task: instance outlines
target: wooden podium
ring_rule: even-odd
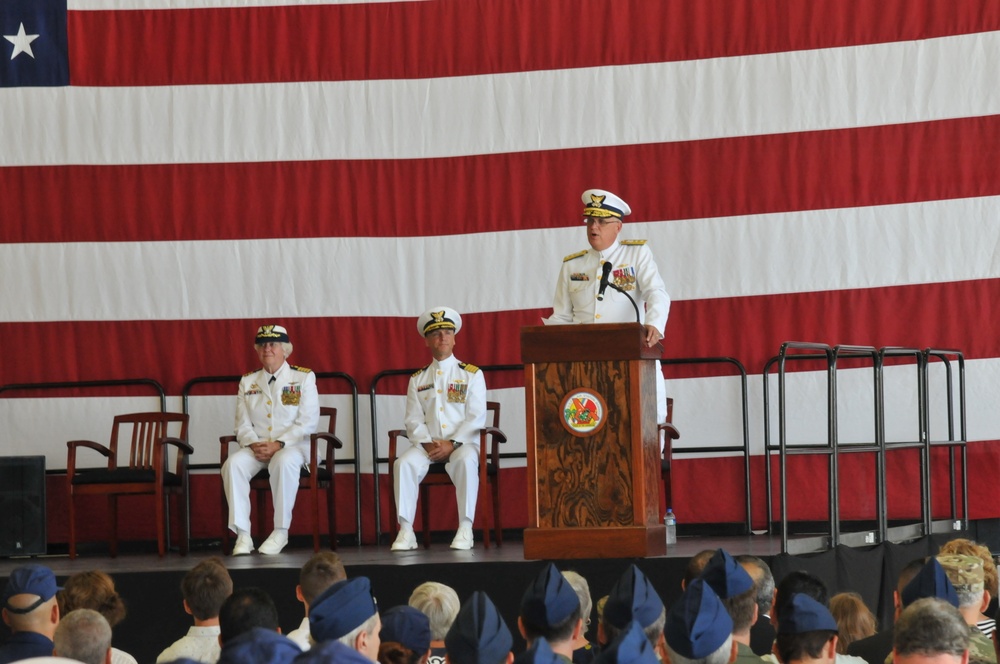
[[[614,558],[665,555],[665,529],[659,518],[660,455],[656,421],[656,361],[662,354],[662,346],[645,347],[645,329],[638,324],[557,325],[521,328],[522,361],[525,365],[527,472],[529,522],[524,534],[525,559]]]

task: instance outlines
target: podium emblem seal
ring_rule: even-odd
[[[581,437],[593,435],[601,430],[605,424],[607,407],[605,402],[601,396],[590,389],[581,388],[569,392],[563,399],[561,407],[563,425],[569,433]]]

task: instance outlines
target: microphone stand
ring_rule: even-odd
[[[632,305],[635,311],[636,317],[636,322],[641,324],[640,315],[638,307],[636,302],[632,296],[625,290],[613,283],[609,281],[607,286],[623,294],[628,298]]]

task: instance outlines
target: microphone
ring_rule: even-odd
[[[597,301],[603,301],[605,292],[609,284],[609,276],[612,269],[612,265],[610,261],[608,261],[603,264],[603,271],[597,296]]]

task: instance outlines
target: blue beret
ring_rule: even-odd
[[[294,664],[372,664],[371,660],[352,648],[339,641],[328,641],[317,644],[307,651],[301,653],[294,660]]]
[[[430,648],[431,636],[429,618],[422,612],[412,607],[404,605],[393,607],[381,615],[381,625],[380,638],[382,642],[396,642],[422,656]]]
[[[498,664],[506,659],[511,650],[513,643],[512,635],[490,598],[484,592],[475,591],[461,608],[445,637],[445,646],[451,661],[466,664]]]
[[[365,577],[355,577],[334,584],[318,596],[310,606],[309,611],[310,632],[314,640],[318,642],[337,639],[348,634],[377,613],[377,606],[371,593],[369,579]]]
[[[521,616],[527,624],[540,628],[553,627],[566,621],[580,606],[579,596],[554,564],[549,563],[531,583],[522,597],[520,610]]]
[[[275,631],[261,627],[256,627],[227,641],[222,648],[218,664],[244,664],[249,661],[258,664],[286,664],[296,658],[302,651],[296,643]]]
[[[932,557],[928,561],[917,574],[903,589],[900,594],[901,603],[904,607],[919,599],[927,597],[935,597],[946,601],[957,608],[959,605],[956,589],[947,576],[946,572],[937,559]]]
[[[536,638],[529,649],[515,657],[514,664],[563,664],[564,660],[554,653],[545,638]]]
[[[702,659],[718,650],[732,634],[733,624],[730,615],[712,588],[699,578],[690,583],[681,597],[673,606],[667,617],[664,631],[666,642],[674,652],[689,659]]]
[[[720,548],[715,553],[706,565],[701,575],[705,582],[710,585],[720,599],[728,599],[744,593],[753,588],[753,580],[740,564],[735,561],[728,552]]]
[[[779,613],[777,634],[798,634],[817,631],[839,631],[838,625],[827,607],[806,594],[796,593],[784,604]]]
[[[57,584],[54,574],[48,567],[37,564],[27,564],[12,570],[3,593],[3,603],[8,610],[17,613],[26,613],[52,598],[61,589]],[[27,610],[14,610],[6,604],[11,597],[22,594],[37,595],[41,600]]]
[[[611,625],[618,629],[625,629],[632,620],[637,620],[644,629],[654,623],[664,611],[664,604],[644,574],[633,564],[625,572],[611,589],[603,612],[604,619]]]
[[[603,649],[595,659],[593,664],[658,664],[658,658],[652,645],[637,621],[631,621],[629,625],[610,645]]]

